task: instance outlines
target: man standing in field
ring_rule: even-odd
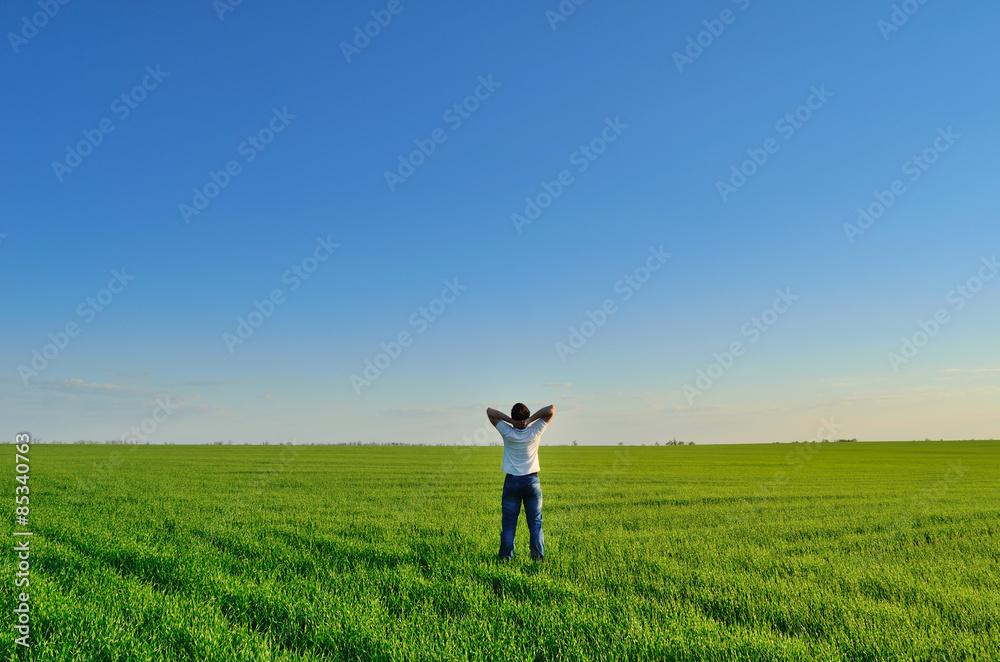
[[[518,402],[512,409],[510,418],[496,409],[488,408],[487,415],[492,425],[499,431],[504,443],[502,470],[506,475],[502,496],[502,528],[499,557],[503,561],[512,559],[514,554],[514,541],[518,516],[523,502],[529,532],[531,559],[544,560],[544,538],[542,528],[542,493],[538,476],[539,467],[538,450],[541,435],[554,414],[554,404],[538,410],[533,416],[524,404]]]

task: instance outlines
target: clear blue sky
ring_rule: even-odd
[[[996,83],[1000,5],[985,1],[957,7],[931,0],[891,33],[892,2],[586,2],[555,23],[556,0],[525,6],[450,2],[244,3],[220,15],[217,3],[69,3],[45,21],[37,2],[6,0],[0,6],[3,158],[0,162],[0,269],[4,318],[0,351],[0,425],[4,439],[23,429],[47,440],[111,439],[144,422],[152,442],[403,441],[459,443],[483,426],[485,406],[557,404],[549,443],[649,443],[674,437],[704,443],[788,441],[815,437],[823,419],[837,422],[836,435],[863,439],[1000,437],[1000,277],[965,297],[955,292],[1000,252],[1000,90]],[[350,381],[403,331],[411,341],[369,385]],[[241,344],[225,337],[277,288],[282,302]],[[844,229],[897,180],[905,189],[861,235]],[[560,194],[530,225],[512,219],[564,172]],[[199,214],[182,211],[232,161],[235,175]],[[571,332],[608,301],[613,313],[571,354]],[[374,13],[392,19],[347,59],[344,48]],[[435,149],[402,181],[386,182],[417,142]],[[719,188],[750,155],[768,159],[731,191]],[[943,310],[948,318],[924,344],[918,323]],[[922,346],[903,363],[890,359],[914,333]],[[338,247],[314,264],[318,237]],[[699,369],[718,378],[697,394]],[[770,312],[779,290],[798,298]],[[448,278],[460,293],[438,303]],[[127,283],[104,293],[116,269]],[[628,274],[647,281],[638,290],[621,280]],[[928,150],[934,164],[910,162]],[[303,281],[291,268],[316,270]],[[731,365],[724,353],[741,341]]]

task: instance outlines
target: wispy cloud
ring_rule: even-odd
[[[198,381],[179,382],[163,385],[171,388],[179,388],[190,387],[194,388],[201,387],[212,387],[232,385],[254,385],[259,382],[252,380],[200,380]]]
[[[442,416],[450,416],[459,413],[453,409],[413,407],[407,407],[405,408],[383,408],[379,411],[385,415],[399,417],[419,417]]]
[[[39,390],[54,391],[64,393],[79,394],[86,393],[93,394],[126,395],[130,394],[137,395],[148,395],[163,392],[146,388],[109,383],[90,382],[77,378],[55,380],[34,379],[23,387],[30,390]],[[0,383],[16,384],[21,385],[21,379],[12,377],[0,377]]]
[[[113,380],[120,381],[146,381],[155,376],[156,373],[152,372],[136,372],[111,370],[109,374],[111,375]]]
[[[543,387],[560,387],[567,388],[571,386],[571,382],[547,382],[542,384]]]
[[[986,367],[982,368],[949,368],[943,369],[943,372],[952,373],[977,373],[1000,372],[1000,367]]]

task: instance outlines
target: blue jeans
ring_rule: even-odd
[[[499,556],[501,560],[513,559],[515,534],[519,513],[523,502],[529,533],[531,558],[544,558],[544,537],[542,529],[542,493],[537,473],[522,476],[506,475],[502,496],[502,529]]]

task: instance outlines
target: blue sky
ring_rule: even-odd
[[[526,6],[419,1],[273,4],[246,1],[224,12],[219,2],[64,4],[49,18],[37,2],[10,0],[0,4],[3,140],[0,257],[5,317],[0,348],[0,427],[5,438],[25,429],[46,440],[148,438],[151,442],[400,441],[451,443],[484,438],[485,406],[557,404],[548,443],[649,443],[674,437],[699,443],[790,441],[815,437],[826,420],[837,436],[862,439],[997,438],[1000,426],[997,253],[1000,95],[991,70],[1000,52],[994,33],[1000,7],[987,1],[957,8],[931,0],[903,19],[890,2],[583,3],[561,21],[557,1]],[[887,207],[863,232],[845,230],[863,208]],[[273,310],[240,326],[277,289]],[[522,222],[529,198],[546,207],[529,223]],[[345,49],[366,26],[376,36]]]

